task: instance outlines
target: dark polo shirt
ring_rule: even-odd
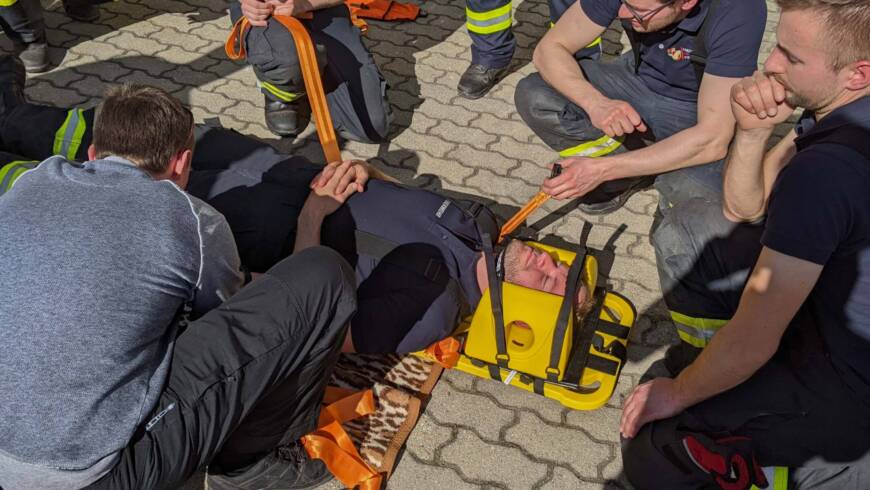
[[[756,70],[759,49],[766,23],[767,13],[765,0],[719,0],[719,5],[710,13],[711,0],[700,0],[699,4],[684,20],[661,31],[649,33],[638,33],[640,44],[640,65],[637,73],[652,91],[667,97],[681,100],[696,101],[700,85],[689,55],[697,48],[695,38],[701,34],[703,24],[709,23],[705,31],[704,41],[708,55],[704,73],[722,77],[738,78],[750,75]],[[580,0],[581,7],[590,20],[604,27],[608,26],[617,18],[621,4],[620,0]],[[623,26],[631,24],[624,21]]]
[[[833,365],[847,386],[865,402],[870,404],[870,95],[833,111],[819,122],[807,111],[797,125],[796,154],[779,175],[772,190],[762,243],[767,247],[784,254],[824,266],[816,285],[788,328],[809,328],[819,333]]]

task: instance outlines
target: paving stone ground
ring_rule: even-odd
[[[563,489],[631,488],[623,476],[617,432],[621,404],[628,391],[677,338],[663,306],[648,234],[656,201],[652,190],[634,195],[623,209],[605,217],[590,217],[550,202],[528,221],[542,233],[576,241],[585,220],[594,225],[589,244],[600,248],[624,224],[626,228],[616,240],[616,259],[611,281],[615,290],[632,299],[640,315],[630,340],[629,359],[616,393],[606,407],[594,412],[573,412],[552,401],[458,372],[446,372],[412,436],[388,486],[397,489],[534,488]],[[395,24],[372,22],[366,41],[391,85],[389,96],[397,114],[391,142],[380,145],[344,143],[344,155],[369,159],[386,172],[411,185],[489,199],[506,218],[533,195],[547,173],[546,165],[557,156],[536,138],[514,110],[513,95],[518,80],[533,71],[530,54],[549,23],[546,1],[533,0],[516,1],[514,16],[518,47],[510,75],[485,98],[472,102],[457,96],[455,86],[470,57],[462,2],[438,0],[421,3],[428,15],[413,23]],[[63,15],[59,1],[44,0],[50,32],[51,58],[60,67],[29,79],[26,93],[35,102],[65,106],[93,106],[108,86],[124,82],[149,83],[168,90],[191,106],[197,121],[218,116],[224,125],[261,138],[288,152],[300,153],[323,160],[312,128],[295,141],[275,139],[265,127],[254,75],[245,65],[227,60],[222,51],[229,24],[225,0],[121,0],[101,6],[102,18],[92,25],[72,21]],[[605,34],[604,50],[611,57],[623,50],[624,35],[615,27]],[[771,50],[777,14],[772,6],[761,59]],[[201,488],[201,474],[184,486],[190,489]],[[9,41],[0,37],[0,47],[9,50]]]

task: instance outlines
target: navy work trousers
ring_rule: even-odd
[[[615,62],[607,63],[590,60],[581,60],[579,64],[587,80],[608,98],[627,101],[636,109],[649,128],[648,134],[643,135],[643,139],[660,140],[697,124],[697,103],[664,97],[650,90],[634,72],[634,57],[628,52]],[[515,102],[519,114],[534,132],[550,147],[566,156],[577,146],[607,137],[602,131],[592,125],[586,112],[546,83],[537,72],[519,81],[515,94]],[[693,197],[709,198],[721,195],[721,178],[722,160],[713,163],[681,169],[656,176],[655,186],[661,195],[663,205],[670,206]],[[619,150],[640,148],[644,143],[637,134],[627,136]]]
[[[169,376],[151,420],[137,431],[112,470],[89,488],[96,489],[127,489],[176,488],[207,463],[217,463],[224,472],[242,469],[254,463],[281,444],[293,442],[316,428],[324,390],[356,305],[353,269],[335,252],[322,246],[304,250],[280,262],[216,309],[193,322],[181,333],[176,342]]]
[[[343,138],[365,142],[380,142],[386,140],[392,118],[392,111],[386,96],[388,85],[370,53],[363,43],[360,30],[351,23],[348,7],[342,5],[314,11],[312,19],[301,21],[308,30],[316,47],[329,109],[337,134]],[[274,19],[269,19],[267,27],[252,27],[245,38],[247,58],[262,86],[263,93],[270,99],[294,103],[299,96],[306,104],[304,84],[294,41],[288,30]],[[238,2],[231,2],[230,15],[233,23],[242,16]]]

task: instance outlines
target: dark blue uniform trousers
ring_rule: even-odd
[[[335,251],[322,247],[313,247],[285,259],[245,287],[222,305],[189,325],[176,340],[169,377],[150,422],[136,432],[113,469],[89,488],[98,489],[131,489],[176,488],[207,463],[218,464],[223,471],[242,469],[254,463],[283,443],[290,443],[315,429],[325,388],[356,305],[354,271]]]
[[[313,19],[303,21],[316,47],[329,109],[337,134],[343,138],[365,142],[380,142],[386,140],[392,118],[392,111],[386,96],[388,85],[370,53],[363,43],[360,30],[352,24],[347,7],[343,4],[313,12]],[[271,18],[266,27],[252,27],[246,36],[247,62],[252,66],[266,96],[274,100],[282,100],[271,87],[284,94],[304,94],[305,89],[294,42],[286,28]],[[230,8],[231,19],[234,23],[242,16],[239,2],[232,2]]]
[[[614,62],[606,63],[590,60],[581,60],[579,64],[587,80],[607,97],[629,102],[638,112],[650,129],[642,138],[635,133],[626,137],[621,145],[616,145],[600,130],[592,125],[585,111],[547,84],[537,72],[518,82],[515,96],[517,111],[526,123],[545,143],[563,156],[599,156],[638,148],[644,145],[644,139],[662,140],[697,123],[697,103],[664,97],[651,91],[634,72],[634,57],[629,52]],[[721,178],[722,160],[708,164],[686,168],[658,175],[654,185],[661,194],[663,208],[694,197],[715,198],[721,194]],[[604,190],[617,191],[624,187],[625,179],[603,184]]]

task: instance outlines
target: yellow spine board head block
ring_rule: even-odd
[[[558,295],[504,282],[502,299],[503,305],[506,345],[510,368],[540,378],[547,378],[546,370],[549,365],[555,327],[563,297]],[[488,289],[483,294],[472,319],[464,351],[466,355],[496,365],[497,346],[495,332],[495,326],[490,295]],[[583,273],[583,281],[591,293],[595,289],[598,273],[597,262],[594,257],[587,255]],[[571,317],[566,331],[559,363],[560,379],[562,379],[571,349],[574,323]],[[527,244],[550,253],[560,261],[570,265],[576,257],[575,253],[533,242]]]

